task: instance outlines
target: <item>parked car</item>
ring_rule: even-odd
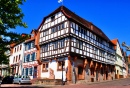
[[[2,84],[12,84],[13,82],[14,76],[7,76],[2,79]]]
[[[28,76],[20,75],[16,77],[14,77],[13,82],[13,83],[24,84],[32,84],[31,81],[30,77]]]

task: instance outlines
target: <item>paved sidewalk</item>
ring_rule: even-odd
[[[120,80],[126,79],[128,78],[120,78],[120,79],[108,80],[102,81],[90,82],[86,82],[85,84],[91,85],[94,84],[104,83],[109,82]],[[85,83],[83,83],[83,84],[84,84]]]
[[[122,78],[120,79],[108,80],[103,81],[99,82],[89,82],[85,81],[87,82],[84,81],[83,83],[79,83],[66,85],[49,85],[37,84],[33,84],[31,85],[42,87],[59,87],[62,86],[60,87],[67,86],[76,85],[74,86],[79,85],[83,85],[81,84],[89,85],[98,84],[102,83],[111,82],[119,80],[128,79],[126,78]]]

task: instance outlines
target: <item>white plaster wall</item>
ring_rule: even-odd
[[[116,54],[117,54],[122,57],[123,57],[122,54],[120,46],[118,42],[117,41],[117,45]],[[117,57],[115,58],[117,59],[116,64],[117,64],[122,67],[123,67],[123,62],[121,57],[121,59]]]
[[[55,79],[62,79],[62,71],[57,71],[57,62],[55,60],[51,60],[53,61],[49,62],[49,66],[48,67],[54,70]],[[47,72],[42,72],[41,75],[42,78],[49,78],[49,71]],[[65,60],[65,69],[68,65],[68,57],[66,57]],[[66,74],[64,70],[63,72],[63,79],[67,78],[66,77]]]
[[[116,69],[116,75],[117,73],[117,69],[119,71],[119,75],[123,75],[123,70],[119,67],[121,66],[117,66],[115,67]]]
[[[14,56],[18,56],[21,55],[20,60],[23,60],[24,58],[24,43],[25,42],[21,43],[15,46],[13,50],[13,54],[10,56],[9,61],[10,65],[12,64],[16,64],[13,62]],[[15,48],[17,48],[19,45],[19,49],[21,44],[22,46],[21,50],[20,50],[16,52],[14,52]],[[19,67],[19,70],[18,74],[22,74],[22,63]],[[18,69],[16,69],[16,73],[17,71]]]
[[[9,65],[13,64],[13,56],[12,54],[9,58]]]
[[[49,71],[47,72],[41,72],[41,78],[49,78]]]
[[[123,57],[121,52],[121,48],[118,42],[117,41],[117,46],[116,53],[122,57]]]

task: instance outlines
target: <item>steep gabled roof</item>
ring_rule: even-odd
[[[31,35],[33,31],[36,35],[38,31],[39,30],[34,29],[31,31]]]
[[[117,43],[118,43],[122,54],[122,48],[121,47],[118,39],[114,39],[110,41],[115,45],[115,50],[117,47]]]
[[[101,31],[103,30],[101,30],[93,24],[90,22],[80,17],[74,13],[64,6],[60,6],[60,7],[48,15],[49,16],[44,17],[43,21],[42,22],[38,28],[39,31],[40,26],[43,24],[46,19],[47,18],[54,15],[55,14],[59,12],[62,12],[67,18],[72,20],[82,25],[87,28],[91,31],[95,33],[97,35],[111,43],[110,39]]]
[[[118,39],[115,39],[111,40],[112,43],[116,45],[117,45],[117,42],[119,42]]]

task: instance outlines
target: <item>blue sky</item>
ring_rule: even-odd
[[[92,23],[101,29],[111,40],[117,38],[121,44],[124,40],[128,46],[129,44],[130,46],[130,36],[129,32],[130,28],[130,0],[64,0],[63,5],[70,9],[70,10],[74,12],[78,15]],[[27,23],[28,27],[29,28],[16,27],[18,28],[13,31],[16,32],[21,33],[25,33],[29,34],[30,33],[32,29],[37,29],[40,24],[41,23],[43,18],[56,9],[60,6],[61,6],[61,3],[58,3],[58,0],[27,0],[21,7],[24,14],[25,15],[23,21]]]

